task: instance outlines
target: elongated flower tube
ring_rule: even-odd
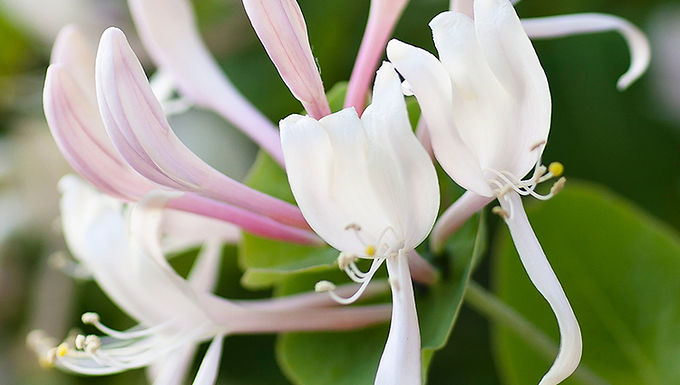
[[[44,92],[44,108],[46,117],[54,138],[65,157],[78,173],[107,194],[130,201],[136,201],[150,191],[157,189],[176,190],[180,186],[172,180],[155,179],[166,184],[161,185],[146,178],[130,167],[111,142],[98,111],[95,89],[94,68],[95,52],[75,27],[69,26],[60,34],[52,54],[52,63],[47,73]],[[301,243],[319,243],[318,237],[307,230],[298,210],[283,202],[276,203],[298,218],[297,227],[284,224],[264,215],[230,204],[189,192],[176,197],[167,203],[173,208],[215,218],[241,226],[245,230],[261,236]],[[278,202],[272,198],[264,197],[268,200]],[[217,173],[206,165],[210,172]],[[265,194],[256,193],[260,198]]]
[[[111,27],[102,36],[97,56],[96,75],[98,100],[104,124],[115,146],[130,165],[141,174],[158,184],[184,191],[192,191],[266,216],[285,224],[306,228],[306,223],[298,209],[294,206],[250,188],[222,174],[204,162],[185,146],[174,133],[150,87],[141,65],[120,30]]]
[[[319,120],[304,116],[292,115],[281,121],[282,144],[292,191],[305,217],[316,233],[340,252],[338,263],[351,279],[362,284],[361,288],[349,298],[342,297],[333,291],[334,285],[326,280],[317,284],[317,291],[329,291],[332,297],[342,303],[349,303],[357,299],[382,263],[386,260],[392,289],[393,308],[390,332],[375,379],[376,384],[420,384],[420,341],[417,316],[407,256],[427,236],[435,219],[440,201],[436,173],[429,157],[411,130],[399,79],[392,66],[386,62],[377,73],[372,102],[360,119],[353,108],[348,108]],[[357,257],[373,260],[368,272],[361,271],[355,263]]]
[[[371,0],[368,20],[358,55],[356,59],[348,87],[345,102],[345,107],[354,107],[359,114],[363,112],[367,93],[374,73],[384,52],[385,47],[395,26],[409,0]]]
[[[430,24],[441,62],[424,50],[396,41],[389,42],[388,57],[409,83],[420,105],[430,133],[435,156],[447,173],[468,191],[456,209],[463,219],[496,197],[502,206],[493,210],[505,219],[529,277],[554,311],[560,328],[561,340],[559,355],[541,381],[539,385],[554,385],[568,377],[577,367],[581,357],[582,345],[578,323],[563,290],[531,228],[521,205],[520,195],[528,195],[547,200],[563,186],[564,179],[557,180],[549,195],[538,194],[535,190],[537,184],[561,175],[564,167],[556,162],[547,167],[541,165],[541,155],[549,133],[551,109],[550,93],[546,77],[534,50],[509,0],[475,0],[474,5],[474,19],[462,13],[454,11],[445,12],[434,18]],[[533,168],[533,174],[525,180],[521,179]]]
[[[309,42],[306,24],[296,0],[243,0],[243,4],[252,25],[260,40],[283,80],[296,98],[300,101],[307,112],[313,118],[318,119],[331,113],[325,93],[319,71],[316,65]]]
[[[214,239],[207,239],[188,280],[181,279],[168,264],[161,250],[160,230],[166,193],[152,193],[138,204],[125,207],[122,202],[99,193],[73,176],[67,176],[59,185],[64,194],[61,205],[63,226],[67,242],[73,254],[92,274],[97,283],[118,306],[140,323],[127,331],[116,331],[103,324],[96,313],[83,314],[83,322],[99,329],[105,336],[75,336],[54,348],[48,348],[45,338],[32,337],[31,345],[48,361],[65,370],[92,375],[105,375],[155,364],[169,355],[178,354],[202,341],[213,339],[194,383],[211,384],[217,372],[222,337],[228,334],[304,330],[341,330],[369,325],[386,320],[389,315],[389,306],[377,305],[346,308],[331,307],[321,294],[306,294],[267,301],[259,300],[252,303],[245,301],[234,302],[215,296],[209,292],[215,279],[221,249]],[[176,379],[177,369],[166,365],[155,373],[155,378]]]
[[[160,69],[173,78],[182,94],[200,106],[213,109],[245,133],[281,164],[283,163],[278,133],[274,125],[244,97],[240,93],[223,73],[203,42],[198,31],[191,5],[188,0],[127,0],[142,42]]]

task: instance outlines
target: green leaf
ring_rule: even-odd
[[[316,385],[350,385],[372,384],[387,336],[389,325],[383,325],[357,331],[329,333],[288,333],[280,336],[277,346],[278,359],[282,368],[290,380],[295,384]],[[427,373],[428,366],[435,351],[440,349],[445,345],[453,327],[461,305],[465,287],[469,279],[474,261],[482,254],[485,243],[485,233],[481,218],[477,215],[451,238],[448,249],[454,251],[432,261],[442,265],[443,274],[439,282],[429,287],[416,286],[416,293],[423,351],[423,373]],[[300,280],[279,287],[282,294],[300,290],[322,277],[314,275],[309,284],[300,286]],[[330,279],[327,272],[324,279]]]
[[[243,285],[251,289],[268,287],[280,281],[288,275],[318,269],[322,266],[328,267],[333,264],[338,254],[335,250],[327,246],[306,246],[262,238],[244,232],[242,241],[239,247],[239,264],[245,271],[241,281]],[[246,181],[247,185],[256,189],[292,203],[294,200],[284,170],[263,152],[260,152]]]
[[[591,185],[570,183],[567,188],[552,200],[529,207],[528,214],[539,239],[572,304],[582,330],[584,348],[582,361],[592,372],[612,385],[656,385],[680,383],[680,279],[680,241],[677,234],[613,194]],[[552,312],[528,280],[507,231],[503,229],[495,245],[495,284],[498,296],[557,342],[559,333]],[[505,384],[535,384],[548,369],[554,357],[543,357],[501,324],[496,327],[493,334],[499,366]],[[571,379],[563,384],[588,384],[597,382]]]

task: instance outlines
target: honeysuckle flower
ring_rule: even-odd
[[[154,376],[157,383],[181,383],[197,343],[212,339],[211,345],[203,360],[194,384],[211,384],[216,376],[223,337],[228,334],[302,330],[341,330],[369,325],[386,320],[389,315],[389,306],[375,305],[335,309],[327,296],[315,293],[268,300],[244,301],[231,301],[210,294],[215,282],[221,249],[219,240],[207,237],[188,280],[184,280],[169,266],[161,250],[160,231],[164,214],[163,201],[169,198],[167,193],[153,192],[138,204],[125,206],[123,202],[100,193],[75,177],[67,175],[59,185],[64,195],[61,202],[63,229],[71,252],[92,274],[97,283],[118,306],[140,323],[127,331],[116,331],[103,324],[96,313],[84,313],[83,322],[99,329],[105,337],[77,335],[55,347],[54,341],[37,332],[32,335],[29,342],[45,361],[68,371],[92,375],[104,375],[156,364]]]
[[[332,297],[342,303],[349,303],[358,298],[381,264],[386,261],[392,289],[393,308],[390,332],[375,379],[375,384],[420,384],[420,341],[417,316],[407,254],[424,240],[433,225],[439,205],[439,194],[436,173],[431,160],[412,133],[398,77],[389,63],[385,63],[377,73],[373,94],[373,101],[360,119],[353,108],[348,108],[318,120],[306,116],[292,115],[280,122],[282,145],[292,192],[310,226],[329,244],[340,251],[338,264],[354,281],[362,284],[361,288],[348,299],[333,292],[334,285],[326,280],[317,283],[317,291],[330,291]],[[358,257],[373,260],[370,269],[366,272],[360,270],[354,262]]]
[[[545,38],[551,38],[579,34],[609,31],[617,31],[622,35],[628,44],[631,56],[631,63],[628,70],[618,79],[617,86],[620,90],[627,88],[645,72],[649,64],[651,56],[650,44],[643,32],[629,22],[614,15],[594,13],[576,14],[522,19],[522,25],[528,37],[536,39]],[[451,234],[473,214],[490,202],[472,193],[466,193],[462,198],[449,207],[435,225],[431,239],[432,245],[437,249],[441,248],[445,239]],[[472,10],[473,0],[451,0],[451,9],[458,11],[472,17]],[[418,137],[426,148],[431,148],[430,137],[423,118],[418,127]]]
[[[409,0],[372,0],[370,7],[366,28],[348,86],[345,102],[345,107],[353,107],[360,115],[364,108],[368,89],[375,71],[384,52],[385,47],[398,20]]]
[[[282,78],[295,97],[300,101],[308,114],[312,117],[318,119],[331,113],[328,104],[319,71],[313,56],[309,42],[306,24],[296,0],[243,0],[244,7],[254,29]]]
[[[95,60],[94,52],[75,27],[67,27],[57,39],[45,82],[44,99],[45,114],[54,137],[63,154],[76,171],[100,189],[110,195],[131,201],[137,201],[148,192],[159,188],[187,192],[168,201],[168,205],[176,209],[216,218],[236,224],[248,231],[262,236],[302,243],[315,243],[319,240],[311,233],[298,209],[291,205],[249,188],[225,176],[203,162],[186,148],[172,132],[160,106],[152,92],[138,62],[121,33],[110,31],[106,36],[117,35],[105,41],[104,55],[109,61],[102,58],[101,84],[114,84],[99,97],[106,120],[102,120],[98,107],[93,69]],[[129,100],[135,100],[130,93],[144,96],[144,104],[130,104]],[[113,145],[105,127],[105,121],[118,147]],[[115,80],[126,74],[127,83],[117,84]],[[124,59],[131,67],[115,66]],[[132,147],[126,142],[128,138],[135,141]],[[126,129],[127,137],[122,137],[121,129]],[[111,113],[112,107],[119,109]],[[109,51],[118,49],[117,54]],[[120,97],[127,98],[125,103]],[[143,90],[141,94],[133,93]]]
[[[563,186],[565,179],[558,179],[548,195],[541,195],[534,190],[538,184],[561,175],[564,168],[558,162],[546,167],[541,164],[541,156],[549,133],[551,110],[551,100],[547,79],[529,39],[509,0],[475,0],[473,6],[473,18],[458,11],[445,12],[434,18],[430,24],[440,59],[423,50],[395,40],[390,42],[387,49],[388,57],[409,84],[420,105],[431,136],[435,156],[446,172],[460,185],[468,190],[455,208],[460,218],[465,218],[494,199],[498,199],[502,207],[493,209],[505,219],[523,264],[531,280],[553,309],[560,329],[560,351],[553,365],[541,380],[540,385],[557,384],[569,376],[577,367],[581,357],[582,343],[578,323],[564,292],[531,228],[523,209],[520,195],[528,195],[547,200]],[[528,179],[521,179],[533,168],[533,173]]]
[[[278,133],[275,126],[239,92],[224,74],[201,39],[191,5],[188,0],[127,0],[140,37],[146,49],[164,74],[172,78],[183,95],[197,105],[214,110],[245,133],[282,165],[283,161]]]

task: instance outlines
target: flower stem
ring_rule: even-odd
[[[520,314],[474,281],[470,281],[465,292],[465,301],[469,306],[495,323],[502,325],[511,329],[538,352],[549,360],[553,359],[559,350],[557,344],[548,336]],[[600,377],[591,370],[585,364],[581,363],[579,367],[573,374],[573,378],[584,384],[593,385],[608,385],[609,383]]]

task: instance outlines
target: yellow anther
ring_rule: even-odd
[[[365,249],[365,252],[367,256],[374,256],[376,252],[376,249],[374,245],[367,245]]]
[[[61,358],[65,356],[67,354],[68,350],[68,347],[64,342],[57,347],[56,352],[57,357]]]
[[[564,171],[564,167],[562,163],[558,162],[551,162],[548,168],[549,172],[553,174],[554,177],[558,177],[562,175]]]

